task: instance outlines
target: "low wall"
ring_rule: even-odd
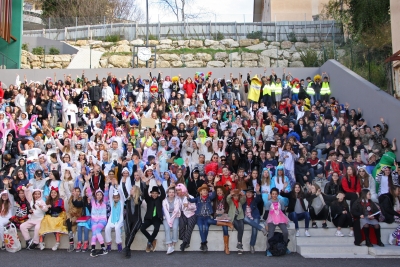
[[[341,103],[348,102],[351,108],[357,109],[359,106],[362,110],[363,116],[369,126],[372,126],[378,123],[381,124],[380,117],[383,117],[385,121],[389,126],[389,130],[386,136],[389,139],[390,143],[394,137],[400,138],[400,129],[397,124],[399,121],[400,101],[391,96],[346,67],[334,60],[328,60],[320,69],[321,73],[326,72],[329,74],[332,93]],[[400,155],[400,152],[396,151],[397,159]]]
[[[228,79],[231,72],[235,78],[241,72],[245,80],[248,72],[252,71],[251,76],[263,74],[264,70],[263,68],[182,68],[178,69],[170,68],[163,68],[152,69],[140,68],[136,69],[122,68],[114,68],[112,69],[85,69],[85,75],[90,79],[95,79],[97,73],[100,79],[108,75],[106,74],[110,72],[117,77],[125,79],[127,74],[130,73],[136,77],[140,75],[143,79],[148,78],[149,71],[151,71],[153,76],[157,76],[159,71],[161,71],[163,76],[177,76],[179,73],[185,79],[188,77],[194,77],[195,72],[201,72],[206,73],[210,71],[212,72],[212,78],[224,78]],[[16,73],[19,74],[21,81],[25,74],[28,80],[42,81],[47,77],[53,77],[55,72],[57,75],[57,79],[63,79],[63,74],[71,74],[72,78],[81,77],[82,73],[82,70],[74,69],[55,69],[51,70],[45,69],[22,69],[18,70],[0,70],[0,81],[4,82],[7,85],[15,83]],[[295,77],[304,78],[304,79],[308,76],[314,77],[313,76],[318,73],[319,68],[286,68],[287,73],[291,72]],[[282,67],[274,70],[280,78],[283,72]],[[271,69],[267,68],[267,75],[271,75]]]
[[[34,48],[39,47],[43,47],[46,49],[46,53],[48,53],[50,48],[55,47],[53,48],[57,48],[60,52],[60,54],[68,54],[73,55],[71,54],[76,54],[78,50],[75,48],[65,43],[58,41],[42,37],[37,37],[23,36],[22,41],[23,44],[28,44],[29,50],[30,52]]]

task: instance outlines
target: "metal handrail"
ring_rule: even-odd
[[[0,69],[17,69],[18,65],[17,63],[8,57],[4,54],[0,52]]]

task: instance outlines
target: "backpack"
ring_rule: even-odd
[[[289,241],[289,239],[287,243],[284,241],[283,234],[279,232],[275,232],[273,237],[272,238],[268,240],[269,244],[269,250],[273,256],[281,256],[286,254],[287,248],[287,244]]]

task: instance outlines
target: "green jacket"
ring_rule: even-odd
[[[227,197],[227,202],[229,206],[229,210],[228,215],[232,222],[235,218],[235,215],[236,207],[233,202],[232,200],[232,196],[229,194]],[[241,196],[241,197],[239,200],[239,205],[238,209],[239,213],[237,216],[237,220],[244,219],[244,212],[242,207],[246,200],[245,196]]]

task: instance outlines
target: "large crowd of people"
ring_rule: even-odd
[[[46,248],[45,235],[54,234],[57,241],[51,250],[58,250],[61,235],[69,235],[69,252],[89,252],[94,257],[108,254],[114,241],[127,258],[131,257],[131,246],[139,230],[147,238],[146,253],[156,250],[158,231],[163,224],[167,254],[173,253],[177,247],[183,252],[190,246],[199,246],[204,253],[208,250],[209,225],[221,226],[225,253],[230,255],[229,229],[236,230],[237,253],[242,254],[244,225],[251,225],[250,253],[254,253],[257,238],[264,238],[267,245],[266,256],[276,255],[271,246],[275,229],[280,227],[286,246],[288,241],[288,227],[294,227],[296,236],[312,236],[314,227],[328,228],[328,219],[337,227],[335,237],[354,236],[354,244],[359,246],[364,239],[367,246],[382,245],[379,222],[400,223],[398,167],[395,156],[396,139],[389,141],[385,136],[389,129],[383,117],[376,125],[363,119],[362,111],[334,98],[327,73],[301,79],[284,70],[281,78],[276,73],[242,74],[214,78],[211,73],[196,72],[189,78],[163,76],[160,71],[156,76],[143,77],[128,73],[124,80],[108,72],[104,78],[83,76],[75,79],[66,74],[60,79],[47,77],[43,82],[30,81],[25,77],[8,86],[0,82],[0,148],[2,153],[0,207],[0,237],[3,242],[4,228],[12,224],[19,228],[29,250]],[[202,244],[191,244],[191,235],[197,223]],[[391,244],[399,244],[400,225],[387,241]],[[300,220],[305,220],[305,226],[300,233]],[[110,233],[115,230],[115,240]],[[345,234],[343,228],[350,228]]]

